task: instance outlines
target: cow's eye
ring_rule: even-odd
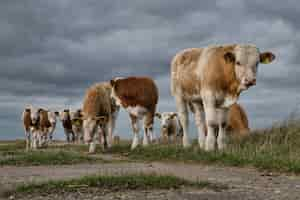
[[[238,61],[235,63],[240,66],[242,64]]]

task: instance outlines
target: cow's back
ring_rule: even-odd
[[[188,48],[190,49],[185,49],[176,54],[172,60],[171,65],[171,91],[172,95],[174,95],[178,92],[185,92],[190,94],[196,92],[193,90],[197,89],[193,86],[196,82],[198,82],[197,74],[195,73],[199,59],[203,50],[202,48]]]
[[[155,110],[155,107],[158,102],[158,89],[156,85],[152,79],[147,77],[129,77],[118,81],[116,86],[115,87],[115,91],[118,97],[121,101],[123,106],[125,107],[129,107],[142,106],[150,110]]]
[[[93,117],[96,116],[110,116],[111,110],[110,92],[110,88],[109,83],[103,82],[101,83],[94,84],[94,85],[87,89],[84,99],[82,111],[83,111],[84,115]]]
[[[188,98],[192,98],[196,96],[200,96],[203,90],[209,90],[215,92],[227,93],[230,94],[236,90],[237,84],[234,73],[234,69],[231,63],[227,63],[224,58],[225,53],[233,50],[234,45],[217,46],[212,45],[204,48],[196,48],[186,49],[176,54],[172,61],[171,66],[171,92],[173,96],[178,95]]]

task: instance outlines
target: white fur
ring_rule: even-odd
[[[138,105],[139,106],[132,107],[130,106],[125,109],[131,114],[139,118],[139,119],[143,118],[147,111],[147,109],[143,107]]]

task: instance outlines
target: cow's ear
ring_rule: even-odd
[[[159,113],[155,113],[155,117],[159,118],[160,120],[161,118],[161,114]]]
[[[226,62],[227,63],[235,63],[235,55],[231,52],[226,52],[224,55],[224,59]]]
[[[110,83],[111,87],[114,87],[116,82],[116,80],[112,79],[111,78]]]
[[[275,55],[271,52],[262,52],[264,53],[260,53],[260,63],[264,64],[268,64],[272,62],[275,58]]]

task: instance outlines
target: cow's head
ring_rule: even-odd
[[[225,52],[224,57],[225,61],[228,63],[233,64],[236,77],[239,80],[240,84],[240,88],[241,90],[245,90],[252,86],[256,84],[256,77],[259,63],[268,64],[272,62],[275,58],[274,54],[270,52],[265,52],[261,53],[257,47],[253,45],[236,45],[232,51]]]
[[[161,123],[161,128],[163,129],[167,129],[171,123],[173,119],[175,119],[177,117],[177,113],[171,112],[165,112],[161,113],[156,113],[155,116],[160,119]]]
[[[116,105],[119,106],[123,105],[122,104],[121,101],[118,97],[117,92],[118,94],[118,83],[120,79],[123,79],[120,77],[116,77],[118,78],[115,78],[111,80],[110,81],[111,89],[112,87],[111,93],[111,97]]]
[[[40,118],[40,114],[43,109],[41,108],[36,108],[32,107],[31,110],[31,120],[33,125],[37,125],[39,122]]]
[[[68,109],[64,109],[60,114],[60,119],[63,123],[64,122],[68,120],[70,120],[70,110]]]

